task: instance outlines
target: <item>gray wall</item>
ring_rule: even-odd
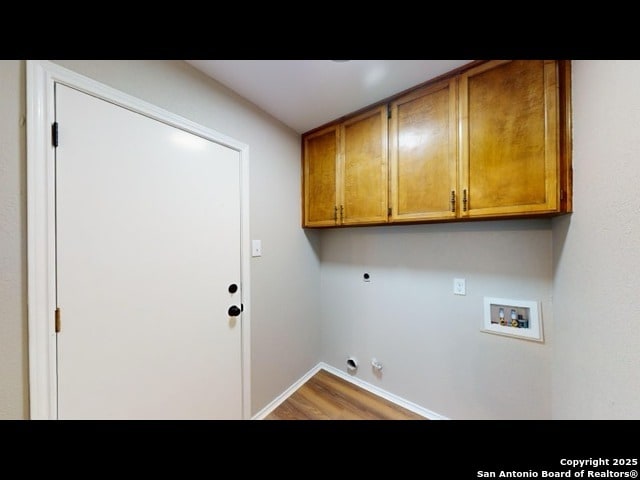
[[[551,418],[551,351],[553,343],[553,323],[551,303],[552,255],[550,220],[510,221],[343,229],[323,232],[321,239],[323,358],[327,363],[346,371],[346,357],[353,354],[359,361],[358,377],[440,414],[455,419]],[[484,296],[541,301],[545,344],[481,332]],[[453,296],[453,277],[466,278],[467,296]],[[376,376],[369,364],[373,356],[383,364],[382,376]],[[363,272],[371,273],[371,283],[362,282]]]
[[[300,152],[299,135],[223,86],[181,61],[57,61],[58,64],[230,136],[250,146],[251,237],[263,240],[263,257],[251,259],[252,323],[252,412],[256,412],[301,376],[320,360],[319,307],[319,259],[314,249],[317,245],[316,232],[303,232],[300,226]],[[3,333],[0,337],[0,418],[24,418],[28,416],[27,393],[25,254],[25,146],[24,127],[19,127],[19,117],[25,109],[24,62],[0,62],[0,85],[2,141],[0,152],[1,191],[0,218],[2,280],[0,284],[0,308]]]
[[[321,359],[344,370],[346,355],[355,354],[361,361],[360,378],[452,418],[640,418],[640,321],[638,290],[640,267],[640,197],[637,193],[640,182],[640,61],[573,61],[575,213],[557,219],[345,229],[320,232],[299,229],[300,209],[299,136],[252,105],[183,62],[153,61],[60,61],[62,65],[245,142],[251,146],[251,235],[263,240],[264,257],[252,259],[252,364],[253,412],[260,409]],[[26,302],[26,276],[25,129],[20,120],[25,111],[25,63],[0,61],[0,372],[0,418],[28,417]],[[482,297],[486,295],[541,300],[545,344],[481,333]],[[467,278],[467,297],[452,296],[452,279],[459,276]],[[380,379],[375,376],[367,364],[374,354],[385,366]],[[373,276],[370,284],[361,281],[365,270]]]
[[[574,152],[574,214],[553,220],[554,270],[554,314],[556,326],[553,367],[553,417],[563,419],[640,419],[640,88],[640,61],[573,61]]]
[[[0,61],[0,419],[26,418],[29,412],[28,399],[28,370],[26,284],[26,129],[23,121],[26,109],[25,84],[25,64],[18,61]]]

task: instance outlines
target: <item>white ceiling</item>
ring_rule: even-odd
[[[469,62],[471,60],[355,60],[338,62],[330,60],[191,60],[187,62],[249,100],[299,133],[304,132],[433,78]]]

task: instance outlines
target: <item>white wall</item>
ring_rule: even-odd
[[[252,412],[256,412],[301,376],[320,360],[319,309],[319,269],[316,232],[304,232],[300,227],[300,144],[299,135],[220,84],[181,61],[57,61],[56,63],[230,136],[250,146],[251,237],[263,240],[263,257],[251,260],[252,322]],[[0,62],[1,99],[0,124],[3,130],[0,158],[2,201],[0,208],[2,224],[0,303],[3,333],[0,337],[1,418],[23,418],[29,413],[24,406],[27,397],[26,356],[25,280],[26,264],[24,260],[26,240],[25,225],[24,173],[25,151],[24,127],[18,127],[19,113],[25,111],[24,62]]]
[[[26,109],[25,90],[25,67],[22,61],[0,61],[0,419],[25,418],[28,414],[28,365],[26,287],[26,132],[24,117]]]
[[[355,355],[360,361],[358,377],[440,414],[455,419],[530,419],[551,417],[551,351],[554,340],[551,299],[552,253],[550,219],[384,227],[350,228],[322,231],[321,241],[322,317],[323,358],[327,363],[346,371],[346,356]],[[541,301],[545,343],[510,338],[481,332],[484,296]],[[453,277],[466,277],[467,296],[453,296]],[[382,377],[376,377],[370,365],[373,355],[383,364]],[[365,283],[362,279],[364,271],[371,274],[371,283]]]
[[[573,61],[574,214],[553,220],[554,270],[554,314],[556,326],[553,365],[553,417],[563,419],[640,419],[640,120],[640,61]]]

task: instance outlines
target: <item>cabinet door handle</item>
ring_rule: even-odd
[[[455,190],[452,190],[451,193],[451,212],[455,213],[456,208],[456,195]]]
[[[341,205],[340,208],[340,220],[342,224],[344,221],[344,205]]]
[[[334,208],[334,221],[337,225],[338,217],[338,208],[336,205]]]
[[[467,204],[468,200],[467,199],[467,191],[465,188],[463,191],[463,211],[467,211]]]

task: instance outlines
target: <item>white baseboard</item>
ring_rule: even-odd
[[[322,363],[319,363],[310,370],[290,386],[251,418],[251,420],[262,420],[274,410],[290,396],[308,380],[320,370]]]
[[[254,420],[262,420],[274,410],[316,373],[322,369],[389,401],[406,409],[432,420],[448,420],[449,418],[432,411],[362,380],[323,362],[320,362],[266,406],[251,418]]]
[[[449,420],[449,418],[432,411],[389,392],[356,377],[348,374],[334,367],[321,361],[317,366],[343,379],[391,402],[408,410],[432,420]]]

